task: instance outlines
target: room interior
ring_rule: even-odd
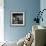
[[[46,16],[43,15],[46,15],[46,11],[45,12],[43,12],[42,17],[43,17],[43,23],[40,18],[40,23],[36,23],[36,21],[33,21],[34,18],[37,17],[37,15],[39,11],[42,11],[43,9],[46,9],[46,0],[2,0],[0,1],[0,16],[1,16],[1,18],[0,21],[2,22],[0,23],[1,26],[0,26],[0,29],[1,31],[0,31],[0,46],[46,46],[46,20],[45,19],[46,19]],[[24,20],[25,20],[25,25],[22,26],[18,26],[18,25],[17,26],[14,24],[13,26],[11,25],[11,12],[24,12],[25,15],[25,19]],[[28,42],[27,43],[25,42],[26,40],[25,39],[29,37],[26,37],[26,35],[28,35],[28,32],[29,34],[31,33],[31,34],[33,34],[31,35],[31,42],[30,42],[30,45],[28,44]],[[32,35],[34,36],[32,37]],[[30,35],[29,36],[30,37]],[[29,32],[30,32],[30,33]],[[29,39],[28,40],[29,40]],[[28,44],[28,45],[27,45]]]

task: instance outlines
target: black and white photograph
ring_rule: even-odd
[[[11,15],[11,24],[13,25],[20,26],[24,25],[24,15],[25,17],[24,12],[12,12]]]

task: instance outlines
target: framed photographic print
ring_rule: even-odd
[[[11,25],[16,26],[24,26],[25,24],[25,16],[24,12],[11,12]]]

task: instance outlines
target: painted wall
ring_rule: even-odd
[[[40,0],[40,7],[41,11],[44,9],[46,9],[46,0]],[[45,26],[46,26],[46,11],[44,11],[42,16],[43,18],[43,23],[41,20],[40,25]]]
[[[0,0],[0,42],[4,41],[4,7],[3,9],[4,5],[3,0]]]
[[[37,13],[40,9],[40,0],[4,0],[4,34],[5,38],[4,36],[5,40],[10,41],[17,41],[21,38],[25,36],[29,31],[31,31],[33,23],[34,25],[35,23],[33,21],[34,17],[38,16],[36,15],[36,11]],[[10,25],[10,16],[12,11],[24,11],[25,12],[25,16],[26,16],[25,20],[26,24],[25,22],[26,25],[22,27],[17,27],[13,26],[15,27],[11,26]]]

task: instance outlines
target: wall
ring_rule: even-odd
[[[37,13],[40,9],[40,0],[4,0],[4,36],[5,40],[10,41],[17,41],[21,38],[25,36],[30,30],[31,32],[32,26],[32,25],[36,23],[33,22],[34,17],[38,16],[36,15],[36,11]],[[25,19],[26,25],[22,27],[18,27],[14,26],[15,27],[11,26],[10,25],[10,16],[12,11],[24,11],[25,13],[26,19],[25,17],[26,21]]]
[[[3,0],[0,0],[0,42],[4,41],[4,10],[3,5],[4,7]]]
[[[40,0],[40,7],[41,11],[44,9],[46,9],[46,0]],[[45,21],[46,17],[46,11],[44,11],[42,16],[44,20],[43,19],[43,23],[41,20],[40,25],[41,25],[46,27],[46,19]]]

